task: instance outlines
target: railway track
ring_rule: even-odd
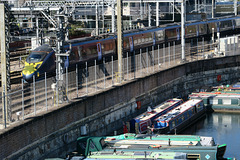
[[[10,72],[11,84],[17,84],[21,83],[21,73],[22,67],[24,63],[25,58],[29,53],[30,47],[24,47],[20,48],[16,48],[11,50],[10,53],[10,70],[11,70]],[[0,74],[0,79],[1,77],[1,72]],[[1,86],[1,81],[0,84]]]

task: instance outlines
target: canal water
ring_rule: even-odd
[[[225,157],[233,158],[234,157],[238,160],[240,160],[240,114],[234,113],[217,113],[213,112],[215,113],[208,113],[207,115],[192,126],[188,128],[183,132],[180,134],[190,134],[204,136],[210,136],[214,138],[216,144],[227,144],[227,149],[225,153]]]

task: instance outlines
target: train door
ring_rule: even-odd
[[[133,52],[134,48],[133,39],[133,37],[129,37],[129,42],[130,52]]]
[[[78,46],[77,48],[79,60],[82,60],[82,56],[81,51],[82,51],[82,47]]]
[[[98,60],[101,60],[102,58],[102,52],[101,43],[97,43],[97,48],[98,56]]]
[[[156,43],[156,39],[155,32],[152,33],[153,41],[153,45],[154,47]]]
[[[217,22],[217,32],[220,32],[220,22]]]
[[[177,36],[177,40],[180,40],[180,28],[176,28]]]
[[[66,56],[64,63],[64,67],[67,68],[69,67],[69,56]]]
[[[232,20],[232,25],[234,31],[235,29],[235,20]]]
[[[196,25],[197,29],[196,27],[196,35],[198,38],[199,34],[199,25]]]

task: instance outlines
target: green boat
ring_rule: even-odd
[[[208,137],[185,135],[146,135],[126,134],[117,136],[99,137],[79,137],[77,140],[77,148],[76,155],[78,156],[87,158],[106,159],[110,158],[111,159],[115,158],[120,159],[136,159],[140,158],[153,159],[160,159],[155,155],[161,156],[162,159],[181,159],[202,160],[200,159],[209,160],[214,160],[225,159],[223,158],[226,148],[226,144],[220,145],[216,145],[212,137]]]
[[[212,110],[216,112],[223,112],[221,111],[228,112],[240,112],[240,94],[235,93],[231,93],[213,92],[200,92],[198,93],[193,93],[190,95],[189,96],[190,99],[202,99],[204,104],[207,108],[208,110]]]

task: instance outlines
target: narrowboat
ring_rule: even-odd
[[[226,85],[214,86],[212,87],[212,91],[229,91],[236,92],[240,93],[240,82],[236,82],[238,83],[234,83],[233,85]]]
[[[216,145],[212,137],[206,137],[186,135],[160,135],[152,134],[154,135],[138,134],[123,134],[123,135],[103,137],[79,137],[77,140],[77,149],[74,156],[89,159],[139,159],[137,158],[146,159],[193,159],[197,160],[206,159],[214,160],[223,159],[225,152],[226,148],[226,144],[220,145]]]
[[[155,108],[148,107],[148,111],[147,111],[140,115],[134,118],[128,122],[127,121],[127,126],[129,126],[130,130],[130,132],[141,133],[146,133],[148,129],[148,127],[152,125],[152,121],[157,117],[162,115],[177,107],[178,106],[184,102],[180,99],[175,98],[167,100],[160,104],[154,107]]]
[[[208,92],[202,92],[198,93],[191,93],[193,94],[189,95],[189,98],[194,99],[203,99],[204,104],[208,109],[209,110],[217,112],[240,112],[240,94],[232,93],[228,93],[214,92],[216,93]]]
[[[204,115],[205,115],[206,111],[204,106],[203,104],[203,100],[201,99],[192,99],[190,100],[189,100],[172,110],[156,118],[153,122],[154,126],[153,131],[159,133],[168,133],[179,132],[181,131],[193,123]]]

